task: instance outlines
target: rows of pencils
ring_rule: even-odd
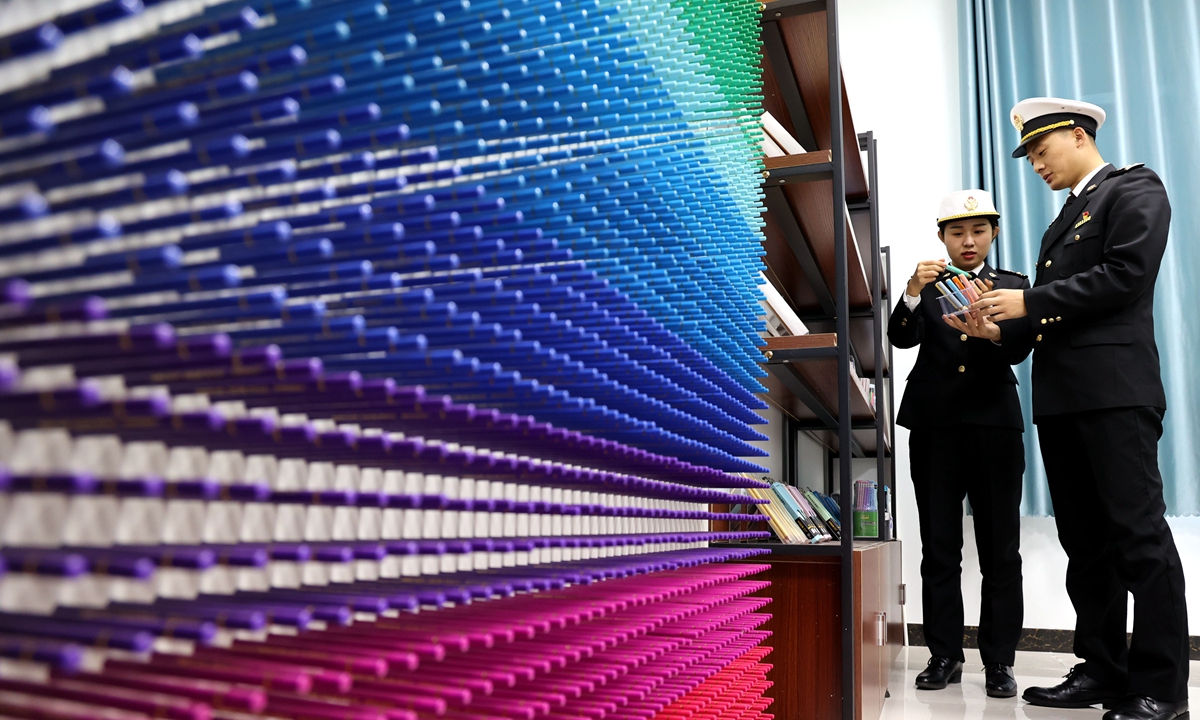
[[[396,720],[769,718],[769,604],[755,550],[710,543],[767,538],[765,531],[713,531],[714,524],[761,519],[746,502],[759,466],[758,272],[760,268],[758,13],[745,3],[641,0],[51,0],[8,5],[0,43],[0,718]],[[739,502],[746,512],[712,511]]]
[[[14,673],[0,679],[0,712],[10,717],[115,718],[158,717],[189,719],[263,717],[409,720],[422,717],[539,718],[760,717],[768,704],[761,695],[768,688],[764,624],[769,599],[751,596],[767,584],[746,579],[766,567],[754,564],[689,566],[705,559],[677,552],[657,559],[676,570],[609,566],[613,578],[601,583],[559,584],[523,598],[502,599],[425,614],[385,614],[296,633],[221,632],[228,642],[199,644],[189,653],[150,650],[146,659],[127,653],[71,652],[72,645],[26,641],[26,651],[54,664],[45,676],[34,679]],[[153,614],[128,610],[112,617],[132,628]],[[75,627],[68,617],[31,621],[50,627]],[[598,562],[590,569],[601,576],[604,569]],[[113,637],[123,637],[121,626],[114,625]]]

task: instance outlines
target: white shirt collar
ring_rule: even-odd
[[[1090,172],[1072,189],[1071,194],[1076,196],[1080,196],[1084,188],[1086,188],[1094,176],[1102,169],[1108,165],[1107,161],[1102,163]]]

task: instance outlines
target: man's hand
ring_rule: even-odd
[[[961,315],[943,315],[944,321],[954,329],[969,336],[986,339],[996,343],[1001,342],[1001,328],[986,316],[975,312],[969,312]]]
[[[946,259],[921,261],[917,266],[907,285],[907,294],[911,297],[919,297],[922,290],[925,286],[936,279],[946,269]]]
[[[990,290],[982,295],[980,299],[970,305],[968,309],[988,317],[992,323],[1025,317],[1028,315],[1024,297],[1024,290],[1012,289]]]

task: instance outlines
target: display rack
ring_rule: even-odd
[[[809,153],[763,158],[765,274],[811,332],[807,335],[766,338],[764,350],[768,398],[783,413],[782,483],[816,486],[825,482],[799,476],[798,433],[807,433],[840,461],[827,491],[838,493],[844,532],[841,542],[811,545],[757,544],[773,551],[776,614],[776,714],[777,718],[877,718],[887,691],[888,652],[869,648],[898,648],[902,635],[899,543],[893,542],[896,524],[893,395],[890,374],[892,355],[886,336],[890,251],[880,245],[877,173],[877,142],[871,133],[856,133],[844,85],[838,39],[838,0],[775,0],[762,4],[764,106]],[[875,460],[881,542],[855,541],[853,532],[853,457]],[[811,665],[832,659],[805,657],[822,649],[807,636],[835,627],[840,631],[839,674]],[[783,596],[792,592],[825,594],[833,607]],[[859,383],[857,372],[875,381],[875,408]],[[882,516],[888,503],[893,523],[890,538]]]

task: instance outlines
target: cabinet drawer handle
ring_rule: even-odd
[[[878,612],[875,614],[876,624],[876,645],[881,647],[886,645],[887,635],[887,631],[886,612]]]

